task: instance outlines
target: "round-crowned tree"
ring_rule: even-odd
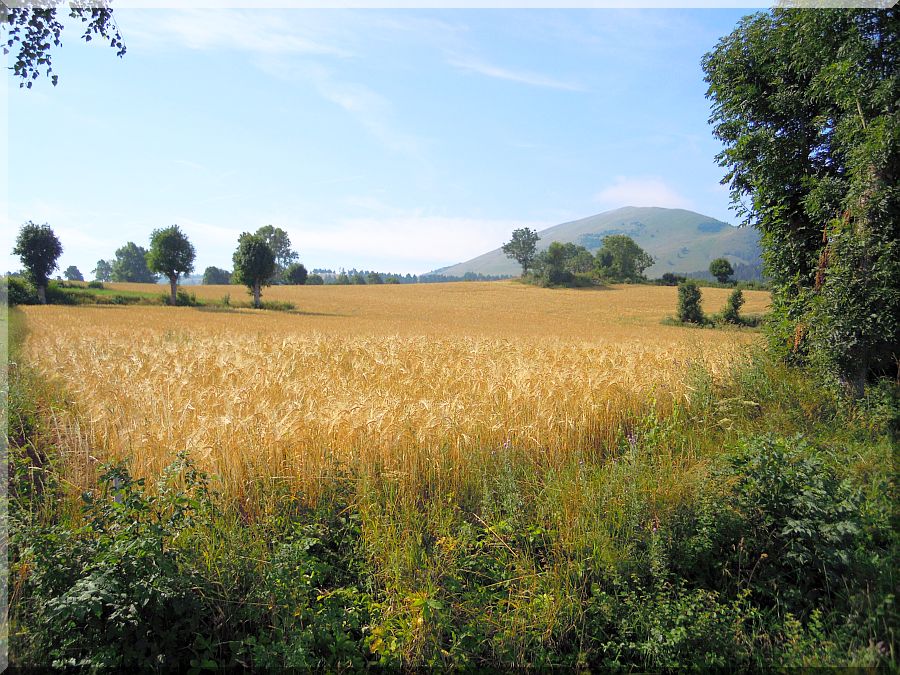
[[[239,238],[238,247],[233,255],[234,275],[236,282],[247,286],[253,296],[254,307],[260,308],[261,287],[270,284],[276,270],[275,256],[271,248],[262,236],[248,233],[242,233]]]
[[[710,263],[709,272],[721,283],[727,283],[730,277],[734,275],[734,270],[729,261],[725,258],[717,258]]]
[[[295,285],[304,285],[308,279],[308,272],[304,265],[300,263],[292,263],[287,266],[282,275],[283,282],[286,284]]]
[[[63,250],[61,243],[48,224],[37,225],[28,220],[22,227],[17,238],[13,253],[19,256],[30,280],[35,287],[40,304],[46,304],[46,290],[49,276],[58,266],[57,261]]]
[[[170,284],[170,304],[174,306],[177,301],[177,288],[178,280],[182,274],[189,274],[193,269],[193,264],[195,257],[195,250],[193,246],[177,225],[173,225],[167,228],[156,229],[152,232],[150,249],[146,257],[148,269],[167,277]]]

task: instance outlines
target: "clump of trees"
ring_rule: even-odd
[[[507,256],[516,259],[522,266],[524,277],[533,282],[546,286],[582,286],[602,282],[637,282],[646,280],[643,272],[655,262],[632,238],[625,235],[608,235],[602,241],[600,249],[594,255],[583,246],[572,243],[553,242],[542,252],[536,254],[537,233],[523,227],[514,231],[511,240],[502,247]]]
[[[790,362],[811,364],[861,394],[866,380],[880,376],[897,377],[900,336],[900,154],[900,69],[900,15],[895,8],[869,11],[780,9],[747,17],[703,59],[715,137],[725,146],[718,156],[736,211],[760,231],[765,271],[772,284],[771,348]]]

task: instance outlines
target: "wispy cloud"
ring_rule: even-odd
[[[415,158],[421,158],[425,147],[425,140],[399,130],[393,122],[393,106],[390,100],[366,85],[342,79],[330,69],[319,64],[308,63],[292,68],[293,77],[300,78],[312,84],[321,96],[354,117],[362,126],[388,150]]]
[[[139,21],[130,22],[126,31],[129,38],[134,37],[142,44],[176,44],[193,50],[212,50],[225,49],[242,51],[260,55],[279,55],[294,54],[348,57],[352,52],[337,44],[338,38],[331,29],[331,24],[318,21],[288,21],[283,14],[257,11],[188,9],[162,12],[141,12]]]
[[[612,184],[605,187],[595,196],[596,201],[610,208],[616,208],[624,206],[651,206],[671,208],[692,208],[692,203],[662,179],[654,176],[632,177],[618,176]]]
[[[488,77],[515,82],[532,86],[562,90],[583,92],[587,90],[584,86],[576,82],[563,80],[537,73],[518,70],[513,70],[490,64],[484,61],[470,58],[451,58],[447,60],[450,66],[477,73]]]

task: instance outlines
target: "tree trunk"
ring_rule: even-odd
[[[253,285],[253,289],[254,305],[255,308],[259,308],[261,303],[260,298],[261,293],[260,282],[256,281]]]
[[[36,288],[38,299],[40,304],[46,304],[46,284],[37,284]]]
[[[173,276],[169,278],[170,282],[170,305],[175,306],[177,302],[177,277]]]

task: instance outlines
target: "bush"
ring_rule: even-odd
[[[676,286],[685,281],[686,277],[668,272],[663,274],[661,278],[656,282],[660,285],[669,286]]]
[[[729,504],[739,518],[740,539],[732,549],[730,567],[737,583],[750,589],[756,599],[798,615],[806,615],[815,607],[829,604],[848,582],[859,581],[851,572],[854,568],[854,554],[862,542],[861,495],[837,476],[826,455],[799,436],[791,439],[761,436],[751,438],[726,459],[725,481],[734,482]]]
[[[9,306],[38,304],[38,299],[36,291],[32,285],[24,279],[19,277],[7,276],[6,281],[7,301]]]
[[[198,577],[174,541],[192,525],[195,515],[208,508],[206,478],[182,459],[166,472],[153,496],[146,491],[142,480],[134,480],[122,465],[107,466],[100,477],[100,490],[83,494],[83,525],[76,527],[56,525],[37,527],[29,532],[27,549],[19,542],[15,567],[27,573],[30,608],[31,642],[38,653],[31,664],[58,668],[119,669],[134,671],[151,667],[184,671],[190,664],[195,636],[200,631],[203,614],[197,587]]]
[[[679,321],[690,323],[702,324],[707,323],[701,306],[701,291],[695,282],[688,280],[679,285],[678,290],[678,296],[677,317]]]
[[[741,289],[735,289],[730,295],[727,301],[722,317],[726,322],[734,324],[741,324],[742,322],[739,312],[745,301]]]
[[[104,285],[102,281],[94,280],[87,283],[87,288],[92,289],[100,289],[100,290],[104,289]]]
[[[48,284],[46,291],[46,300],[48,304],[69,305],[82,304],[84,300],[78,293],[71,290],[72,286],[68,286],[63,282],[53,281]]]
[[[291,311],[295,309],[295,305],[292,303],[283,301],[270,300],[260,302],[260,309],[270,310],[271,311]]]
[[[197,306],[201,304],[197,299],[195,293],[189,293],[183,290],[178,290],[176,297],[176,305],[181,306]]]

